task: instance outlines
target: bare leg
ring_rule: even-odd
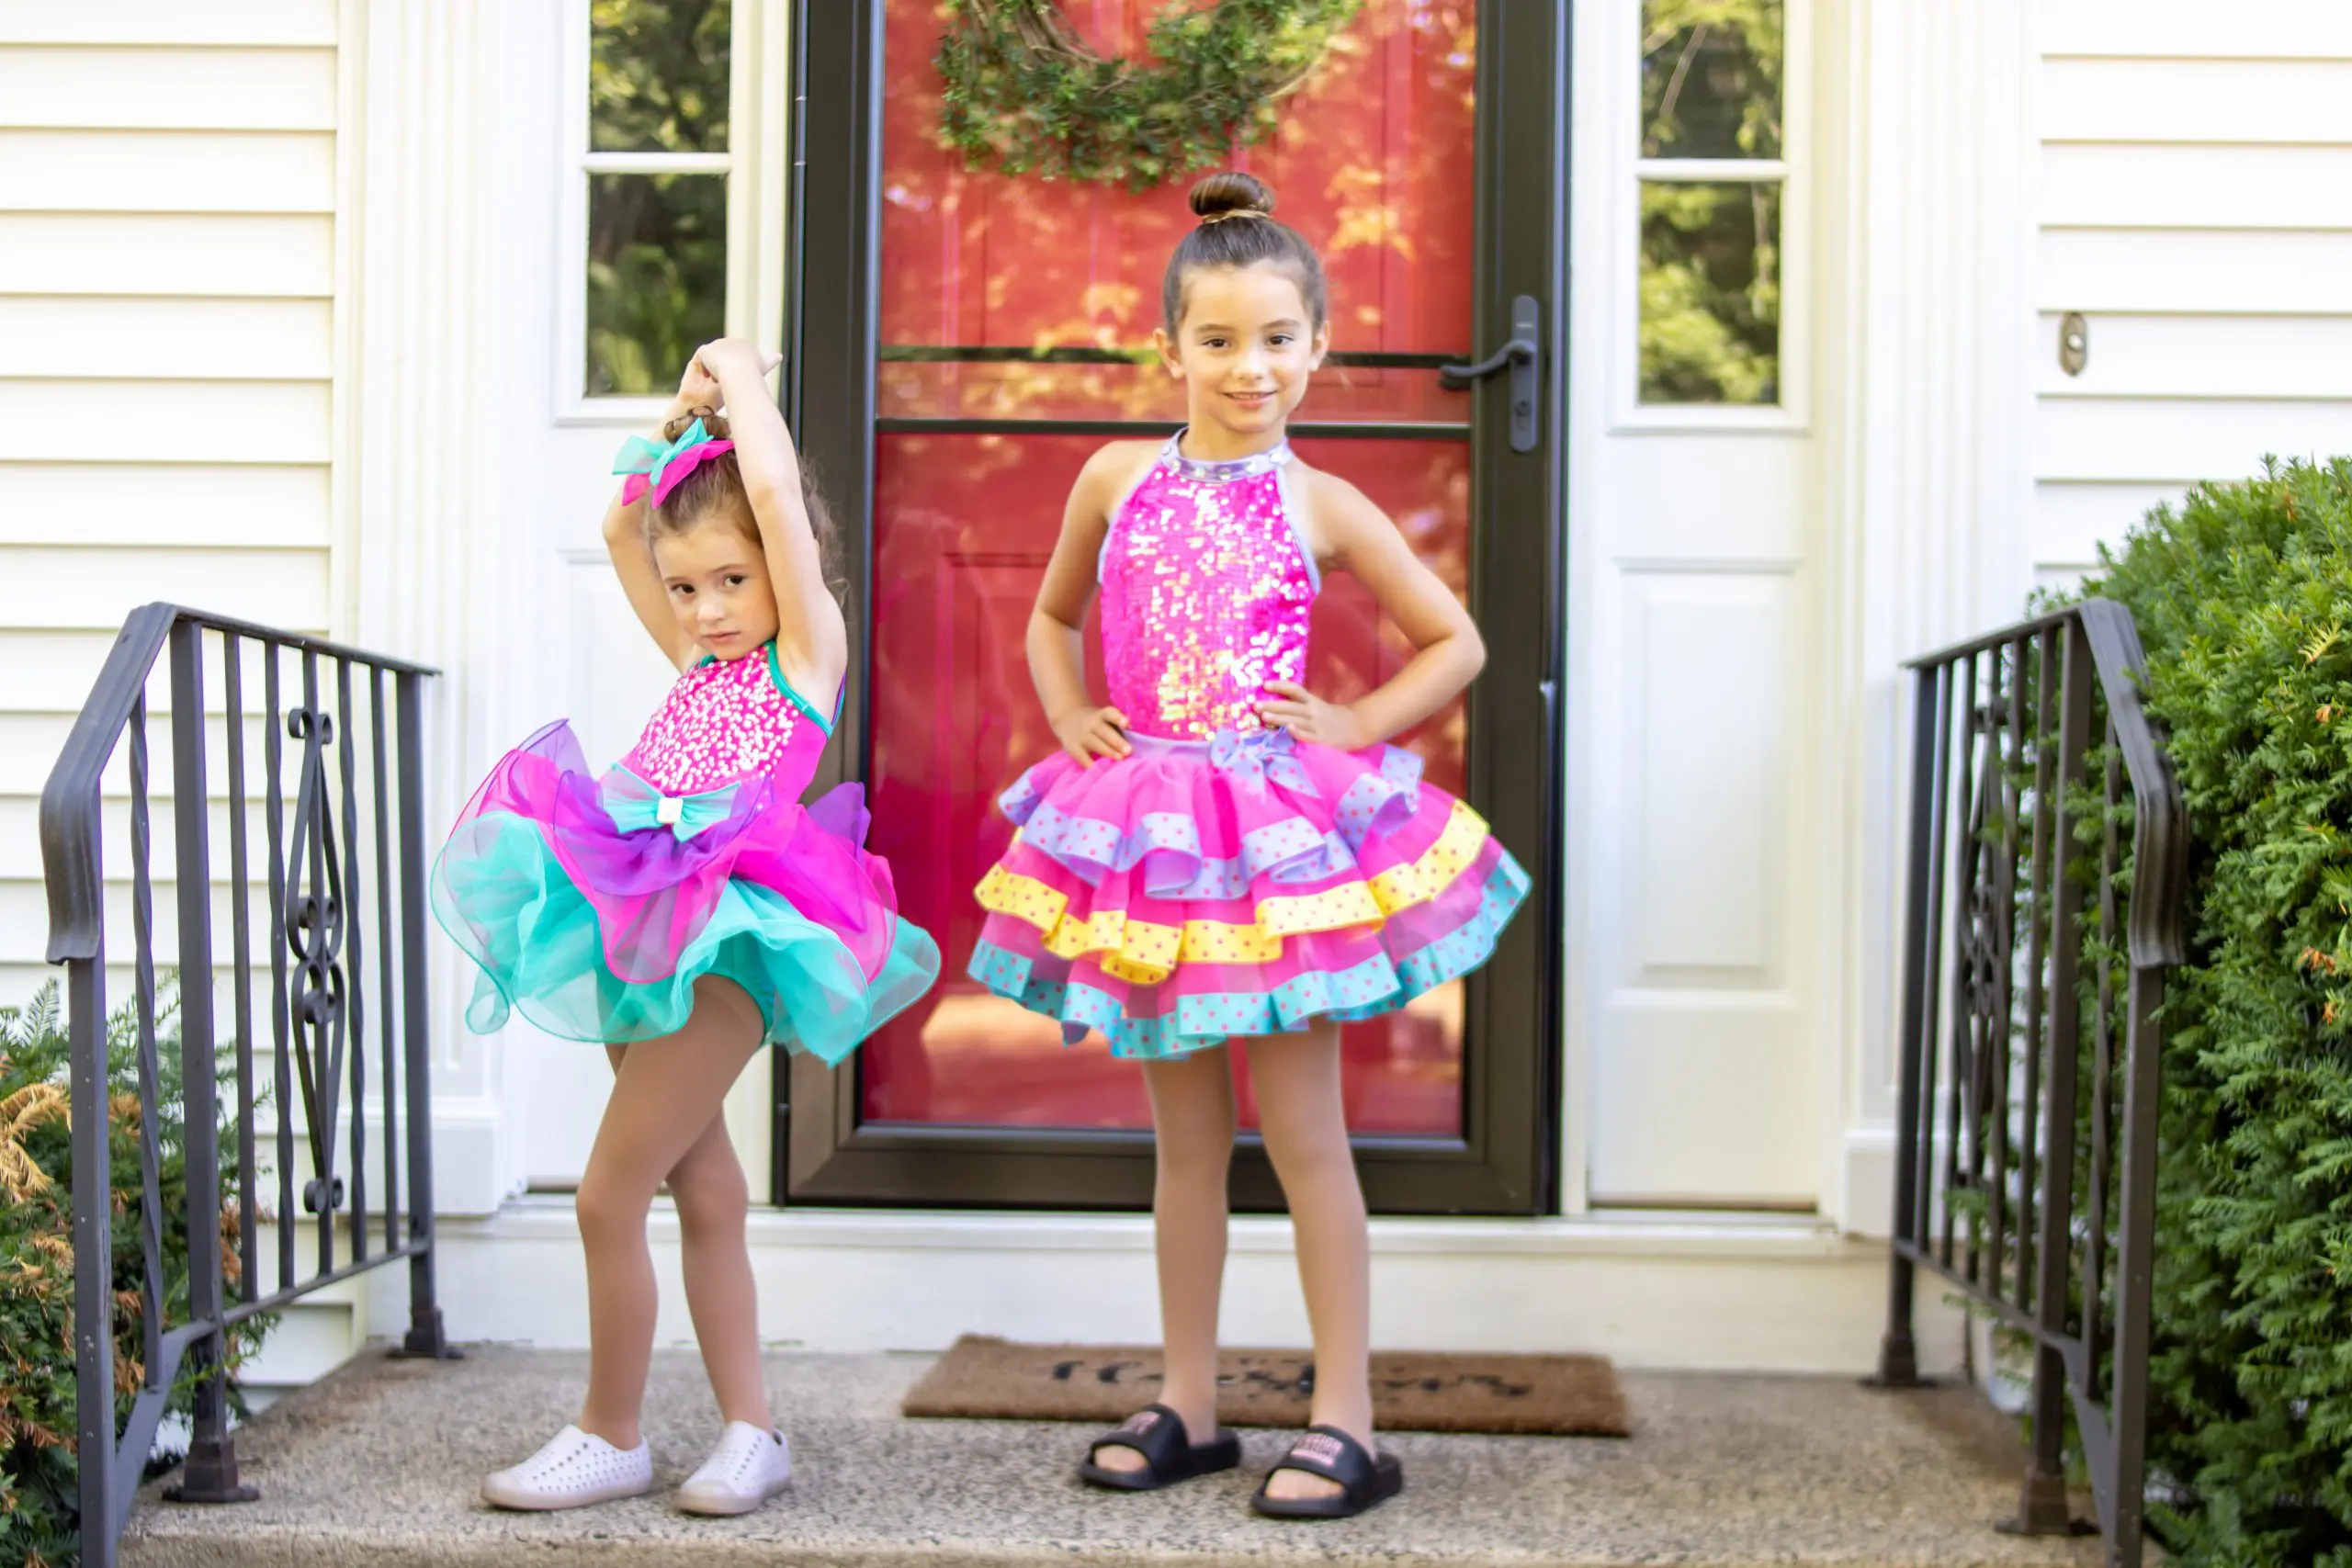
[[[1299,1271],[1314,1343],[1316,1374],[1311,1421],[1338,1427],[1372,1450],[1374,1436],[1368,1375],[1370,1283],[1367,1214],[1344,1121],[1338,1027],[1324,1021],[1305,1033],[1255,1040],[1249,1055],[1266,1147],[1293,1217]],[[1268,1483],[1269,1495],[1278,1499],[1335,1495],[1340,1488],[1322,1477],[1283,1469]]]
[[[759,1009],[737,986],[707,977],[695,985],[694,1010],[685,1027],[672,1035],[628,1045],[578,1192],[576,1207],[586,1258],[590,1299],[591,1371],[579,1427],[622,1449],[634,1448],[639,1439],[639,1413],[650,1362],[658,1298],[646,1236],[647,1210],[663,1177],[675,1168],[718,1114],[727,1091],[762,1041]]]
[[[1216,1431],[1216,1337],[1222,1274],[1227,1250],[1227,1177],[1236,1125],[1228,1054],[1221,1047],[1144,1065],[1156,1132],[1155,1236],[1166,1371],[1161,1401],[1177,1412],[1193,1443],[1206,1442]],[[1141,1469],[1143,1457],[1131,1449],[1105,1448],[1094,1461],[1107,1471]]]
[[[746,1237],[750,1193],[744,1172],[729,1139],[722,1114],[714,1116],[698,1139],[669,1174],[668,1182],[680,1219],[685,1293],[702,1357],[723,1422],[741,1421],[764,1429],[773,1425],[761,1362],[755,1286]]]

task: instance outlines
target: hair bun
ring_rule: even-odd
[[[1211,174],[1193,185],[1189,196],[1191,209],[1204,223],[1239,214],[1271,216],[1275,208],[1275,195],[1270,187],[1249,173],[1227,170]]]
[[[697,418],[703,423],[707,437],[713,440],[730,439],[730,428],[727,420],[714,408],[699,405],[668,420],[662,428],[663,440],[673,443],[685,434]]]

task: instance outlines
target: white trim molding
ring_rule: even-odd
[[[1832,1137],[1823,1150],[1830,1212],[1851,1232],[1884,1233],[1895,1087],[1892,1049],[1899,1013],[1902,839],[1910,694],[1901,661],[1939,644],[2018,617],[2029,589],[2030,270],[2033,218],[2028,0],[1988,0],[1961,7],[1919,6],[1909,0],[1841,0],[1822,55],[1835,63],[1836,91],[1824,96],[1824,146],[1843,152],[1825,164],[1823,298],[1838,314],[1822,378],[1826,425],[1836,436],[1825,482],[1829,570],[1825,779],[1836,782],[1840,838],[1826,859],[1826,901],[1840,918],[1824,946],[1822,985],[1841,1051]]]
[[[1633,1367],[1854,1374],[1873,1366],[1885,1308],[1886,1258],[1882,1246],[1843,1238],[1819,1221],[1795,1217],[1646,1214],[1577,1220],[1374,1219],[1372,1228],[1374,1342],[1387,1346],[1443,1345],[1465,1350],[1596,1352]],[[965,1332],[1091,1342],[1155,1342],[1159,1333],[1148,1216],[794,1210],[755,1211],[750,1223],[763,1344],[830,1351],[939,1351]],[[441,1297],[451,1337],[574,1348],[586,1345],[584,1274],[573,1209],[568,1199],[532,1196],[485,1218],[444,1223],[439,1233]],[[1234,1221],[1220,1333],[1230,1345],[1305,1346],[1308,1341],[1287,1219],[1250,1215]],[[658,1202],[650,1229],[662,1303],[656,1343],[688,1346],[674,1210]],[[1917,1303],[1924,1363],[1948,1372],[1960,1362],[1963,1328],[1937,1282],[1923,1281]],[[400,1322],[402,1282],[371,1275],[378,1322]]]
[[[536,415],[545,329],[501,308],[515,295],[517,252],[507,242],[511,216],[534,201],[532,153],[508,129],[548,115],[528,73],[501,71],[499,62],[532,57],[526,10],[436,0],[414,6],[365,6],[357,111],[345,126],[364,200],[347,213],[359,259],[352,332],[338,382],[356,431],[342,482],[352,497],[351,637],[359,644],[425,661],[442,673],[426,686],[426,831],[438,835],[492,759],[526,729],[539,699],[525,576],[540,528],[526,471],[512,459],[514,433]],[[469,1033],[462,1018],[468,984],[436,931],[429,937],[437,1209],[486,1213],[514,1190],[512,1138],[503,1136],[499,1042]]]

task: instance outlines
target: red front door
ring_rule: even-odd
[[[933,1130],[967,1147],[986,1129],[1034,1151],[1038,1134],[1147,1129],[1150,1120],[1138,1068],[1111,1058],[1099,1038],[1065,1048],[1055,1026],[961,978],[981,920],[971,889],[1012,837],[994,798],[1054,745],[1024,665],[1023,630],[1073,479],[1104,438],[1174,428],[1182,394],[1148,353],[1166,258],[1190,223],[1184,175],[1148,192],[976,170],[939,138],[941,8],[932,0],[842,0],[848,56],[876,92],[850,216],[872,235],[871,337],[856,346],[869,404],[863,452],[826,452],[824,430],[858,423],[820,407],[818,378],[801,376],[798,410],[820,477],[831,486],[849,456],[866,512],[862,751],[874,812],[873,847],[892,863],[903,912],[939,939],[950,975],[928,999],[864,1047],[853,1086],[832,1080],[827,1102],[830,1140],[912,1149]],[[1475,433],[1484,398],[1441,386],[1438,365],[1479,357],[1473,333],[1479,255],[1480,20],[1476,4],[1367,0],[1307,85],[1285,104],[1276,135],[1232,159],[1277,190],[1281,216],[1321,248],[1329,274],[1334,352],[1292,432],[1302,457],[1352,479],[1385,509],[1451,586],[1471,595]],[[1464,987],[1455,986],[1345,1034],[1348,1111],[1358,1134],[1463,1148],[1480,1117],[1465,1090]],[[1334,580],[1317,610],[1313,684],[1341,700],[1385,679],[1412,651],[1351,581]],[[1472,709],[1459,703],[1401,739],[1423,754],[1433,784],[1471,795]],[[1161,0],[1072,0],[1062,10],[1097,52],[1136,55]],[[822,156],[818,53],[829,25],[810,20],[808,160]],[[801,275],[804,347],[820,307]],[[812,202],[802,214],[809,244],[822,218]],[[1245,1122],[1253,1111],[1238,1051]],[[1541,845],[1513,843],[1532,864]]]

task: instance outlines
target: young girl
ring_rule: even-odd
[[[1374,1451],[1367,1372],[1369,1272],[1366,1217],[1342,1116],[1339,1024],[1385,1013],[1482,964],[1527,888],[1525,874],[1469,808],[1420,783],[1419,760],[1383,742],[1444,706],[1482,668],[1483,646],[1466,612],[1354,486],[1296,458],[1283,434],[1329,342],[1323,271],[1311,246],[1272,216],[1273,194],[1248,175],[1207,177],[1191,194],[1199,220],[1165,272],[1159,354],[1186,389],[1189,426],[1166,443],[1115,441],[1090,458],[1076,484],[1026,637],[1033,677],[1063,751],[1031,769],[1001,802],[1023,831],[978,891],[989,914],[970,972],[996,992],[1062,1021],[1066,1042],[1099,1029],[1117,1055],[1143,1059],[1157,1134],[1156,1235],[1166,1361],[1165,1398],[1094,1442],[1080,1473],[1098,1485],[1140,1491],[1236,1466],[1238,1441],[1216,1425],[1216,1340],[1235,1111],[1225,1042],[1246,1037],[1265,1145],[1291,1209],[1315,1352],[1314,1423],[1255,1495],[1258,1510],[1281,1517],[1347,1517],[1401,1489],[1398,1461]],[[1351,705],[1328,704],[1305,688],[1309,615],[1325,570],[1354,574],[1419,650],[1391,682]],[[1080,628],[1099,583],[1108,705],[1085,692]]]
[[[863,794],[846,784],[807,810],[799,805],[838,713],[848,649],[842,610],[827,588],[815,508],[754,348],[731,339],[704,346],[685,373],[659,442],[632,437],[615,469],[628,474],[603,526],[616,573],[640,622],[681,674],[631,751],[600,777],[564,723],[546,727],[498,762],[466,808],[433,871],[435,912],[481,970],[467,1021],[488,1032],[515,1011],[548,1033],[605,1044],[617,1077],[576,1199],[590,1288],[591,1371],[582,1413],[530,1459],[483,1482],[482,1497],[508,1508],[555,1509],[638,1495],[653,1487],[650,1454],[638,1426],[658,1306],[645,1224],[655,1190],[666,1180],[678,1210],[688,1306],[725,1428],[715,1450],[676,1496],[688,1512],[737,1515],[757,1507],[788,1480],[791,1461],[764,1391],[746,1226],[748,1187],[720,1112],[724,1096],[755,1050],[777,1043],[836,1063],[935,980],[939,958],[928,935],[898,919],[888,867],[865,851]]]

